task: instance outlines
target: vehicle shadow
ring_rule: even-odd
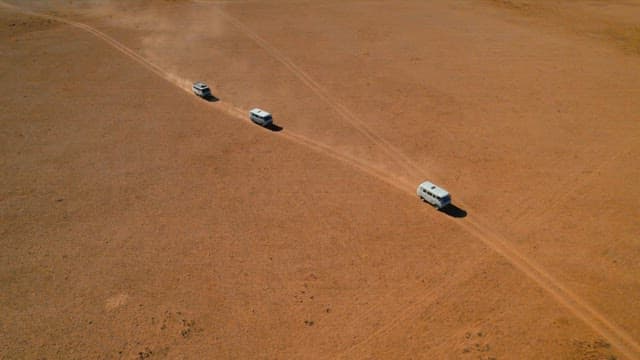
[[[457,218],[463,218],[467,216],[467,212],[463,209],[460,208],[453,204],[449,204],[449,205],[439,210],[440,211],[452,217]]]
[[[202,97],[205,101],[210,102],[216,102],[220,99],[212,95],[209,95],[207,96]]]
[[[265,128],[273,132],[279,132],[283,130],[283,127],[277,125],[273,123],[269,124],[270,125],[265,126]]]

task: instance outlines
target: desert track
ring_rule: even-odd
[[[517,268],[555,298],[559,302],[592,328],[598,332],[615,346],[626,356],[634,359],[640,357],[640,346],[626,331],[610,321],[604,316],[561,283],[555,279],[541,267],[522,255],[510,245],[508,241],[496,233],[482,227],[472,220],[468,220],[459,223],[464,229],[511,262]]]
[[[88,25],[51,15],[38,13],[22,9],[0,1],[0,6],[29,15],[52,20],[66,24],[88,32],[104,41],[123,54],[172,84],[190,94],[190,81],[168,72],[108,35]],[[362,160],[357,159],[348,154],[342,154],[325,145],[301,135],[286,131],[282,136],[299,144],[310,147],[327,155],[348,163],[371,175],[380,179],[405,192],[408,184],[401,183]],[[246,120],[248,112],[222,100],[209,105],[241,120]],[[301,79],[308,79],[310,86],[325,100],[332,101],[324,96],[321,88],[295,65],[290,65],[290,69],[296,73],[301,75]],[[383,148],[392,146],[375,136],[367,130],[358,127],[369,137]],[[260,45],[265,46],[266,42],[261,40]],[[336,108],[340,109],[344,106],[337,104]],[[280,59],[274,49],[272,53]],[[283,63],[290,64],[284,57]],[[240,24],[234,18],[234,25]],[[391,150],[398,154],[397,150]],[[415,167],[415,163],[410,163]]]
[[[282,53],[237,19],[222,10],[218,8],[218,12],[239,30],[251,39],[273,57],[281,63],[303,83],[317,95],[323,101],[334,109],[339,116],[350,124],[391,157],[400,161],[409,175],[419,178],[424,175],[418,165],[390,143],[378,135],[374,133],[352,112],[345,106],[336,99],[331,96],[327,90],[322,87],[305,71],[285,56]]]
[[[456,222],[468,232],[507,259],[517,268],[525,274],[591,327],[613,343],[629,358],[640,358],[640,345],[625,331],[609,321],[601,314],[560,283],[539,266],[519,253],[507,240],[471,219],[460,222]],[[238,20],[220,10],[231,23],[253,40],[296,75],[303,83],[312,89],[318,96],[337,110],[340,115],[390,154],[402,159],[406,167],[420,173],[416,164],[383,139],[370,132],[346,107],[330,97],[326,91],[304,71],[258,35]]]
[[[502,236],[475,221],[472,215],[465,219],[452,221],[506,259],[528,277],[586,324],[609,341],[623,354],[629,358],[640,358],[640,344],[628,333],[599,312],[537,264],[521,254]],[[257,34],[236,19],[220,10],[226,19],[280,62],[321,99],[333,108],[344,119],[390,156],[399,161],[407,172],[413,176],[419,176],[425,173],[412,160],[387,141],[370,130],[348,109],[335,99],[303,70]],[[175,75],[165,71],[160,67],[106,34],[88,25],[52,15],[37,13],[0,2],[3,7],[29,15],[64,23],[87,32],[108,44],[126,56],[162,78],[189,93],[188,82]],[[287,130],[278,135],[299,144],[310,147],[316,151],[351,165],[366,173],[391,185],[409,196],[413,196],[412,185],[398,180],[402,174],[387,174],[380,171],[375,166],[353,156],[335,151],[331,147],[304,136]],[[225,102],[221,101],[210,106],[242,119],[246,119],[245,111]],[[381,335],[388,327],[384,327],[371,336]],[[388,326],[395,326],[406,317],[401,316],[398,320]],[[426,294],[423,301],[429,301],[431,294]]]

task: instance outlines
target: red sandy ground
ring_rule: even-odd
[[[640,120],[640,31],[638,2],[574,1],[324,1],[186,1],[58,3],[17,1],[0,7],[0,353],[2,359],[45,358],[317,358],[604,359],[640,357]],[[414,187],[427,178],[451,191],[456,209],[441,213],[418,201]],[[272,112],[282,131],[272,132],[249,123],[245,112],[256,105]],[[208,81],[220,102],[207,103],[189,93],[190,81]]]

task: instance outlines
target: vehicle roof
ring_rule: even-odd
[[[432,193],[437,196],[442,197],[449,195],[449,193],[444,189],[428,181],[426,181],[420,184],[420,188],[424,188],[428,190]]]
[[[255,109],[250,110],[250,113],[254,114],[258,116],[263,117],[269,116],[271,115],[270,113],[258,108],[253,108]]]
[[[208,88],[208,85],[203,82],[198,81],[193,84],[194,87],[203,88]]]

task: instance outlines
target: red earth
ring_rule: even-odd
[[[98,1],[0,1],[0,302],[0,359],[170,358],[523,359],[640,359],[640,66],[640,3],[578,0],[351,1]],[[424,180],[432,180],[452,193],[454,206],[439,212],[418,200],[414,189]],[[248,110],[255,106],[273,113],[276,126],[266,130],[248,121]],[[203,101],[189,92],[192,81],[207,81],[217,101]]]

